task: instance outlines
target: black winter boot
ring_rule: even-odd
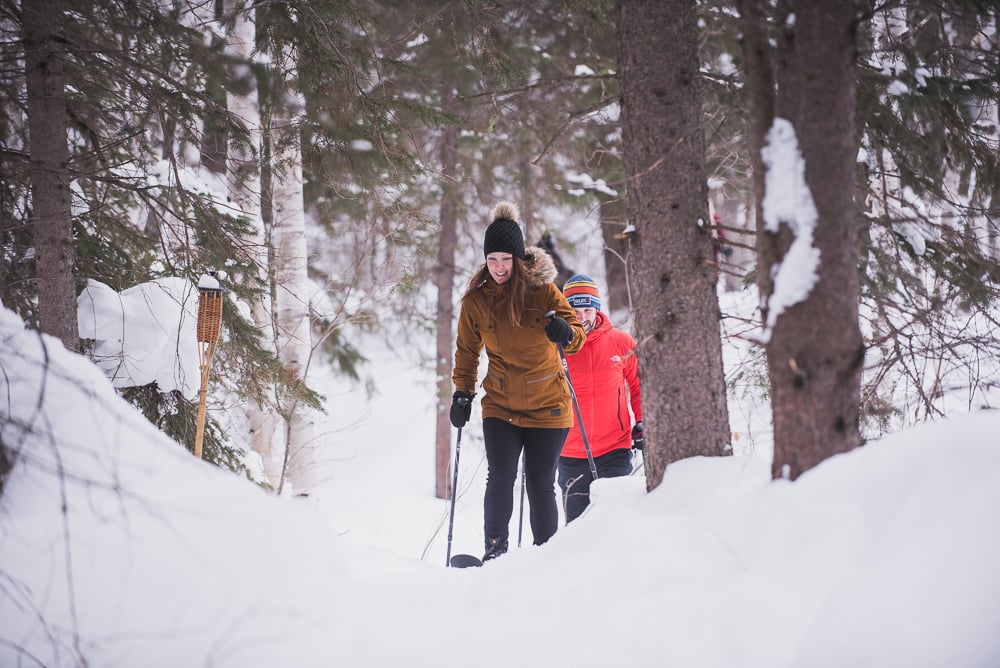
[[[485,543],[486,549],[482,561],[485,562],[498,557],[507,552],[508,548],[508,541],[507,537],[499,538],[491,538],[487,537]]]

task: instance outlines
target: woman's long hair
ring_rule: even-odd
[[[522,328],[521,316],[523,312],[528,288],[526,269],[526,261],[515,256],[513,259],[511,275],[506,284],[508,286],[509,298],[507,302],[509,311],[508,318],[515,327]],[[480,289],[489,281],[493,280],[485,263],[474,274],[462,298],[462,302],[474,292]]]

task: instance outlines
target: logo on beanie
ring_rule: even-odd
[[[569,304],[574,308],[594,308],[600,310],[601,304],[598,287],[594,281],[588,276],[581,274],[573,275],[564,285],[563,292]]]

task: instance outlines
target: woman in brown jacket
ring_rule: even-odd
[[[558,519],[554,482],[559,454],[574,418],[571,398],[556,344],[569,353],[579,350],[587,337],[572,308],[553,281],[557,273],[551,257],[538,247],[525,248],[516,206],[504,201],[494,207],[484,241],[485,264],[475,273],[461,301],[453,379],[455,390],[450,416],[453,426],[461,429],[468,421],[476,385],[480,354],[485,347],[489,366],[482,384],[484,394],[481,403],[488,472],[484,504],[485,562],[503,554],[508,548],[509,523],[513,512],[513,492],[520,455],[524,450],[525,483],[530,505],[530,524],[535,545],[543,544],[557,531]]]

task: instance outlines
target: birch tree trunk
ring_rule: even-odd
[[[713,241],[708,222],[708,192],[705,165],[705,146],[700,121],[702,112],[694,0],[618,0],[619,79],[622,91],[623,148],[630,222],[636,227],[633,273],[636,296],[636,327],[647,441],[645,452],[647,490],[658,486],[668,463],[694,455],[726,455],[730,450],[730,434],[723,369]]]
[[[274,319],[272,309],[268,244],[261,206],[262,187],[258,161],[262,149],[261,118],[256,80],[251,74],[246,82],[252,85],[246,94],[238,95],[227,91],[227,109],[248,129],[248,143],[230,140],[227,159],[227,185],[230,202],[251,223],[252,231],[244,237],[245,249],[255,273],[241,278],[249,285],[260,290],[260,296],[250,303],[251,317],[262,338],[262,348],[276,353]],[[285,453],[285,429],[281,416],[256,404],[249,404],[245,410],[249,428],[250,448],[260,456],[267,481],[275,490],[280,485]],[[252,4],[239,0],[227,0],[225,15],[233,17],[233,28],[227,36],[227,48],[243,62],[249,63],[255,42],[255,10]]]
[[[276,337],[278,354],[293,385],[305,383],[312,349],[309,304],[301,144],[297,116],[305,107],[300,95],[290,83],[286,88],[283,103],[275,105],[270,128],[275,169],[272,182],[272,226],[276,291]],[[286,480],[297,493],[306,493],[319,482],[314,439],[315,415],[311,409],[293,396],[283,398],[282,407],[287,445],[283,473],[278,492],[283,491]],[[296,76],[296,53],[290,52],[283,55],[281,66],[286,81],[294,81]]]
[[[79,340],[74,263],[76,254],[72,225],[64,66],[59,45],[64,18],[63,4],[53,0],[34,0],[21,3],[25,48],[25,66],[29,138],[32,220],[40,330],[61,340],[68,350],[79,351]]]

